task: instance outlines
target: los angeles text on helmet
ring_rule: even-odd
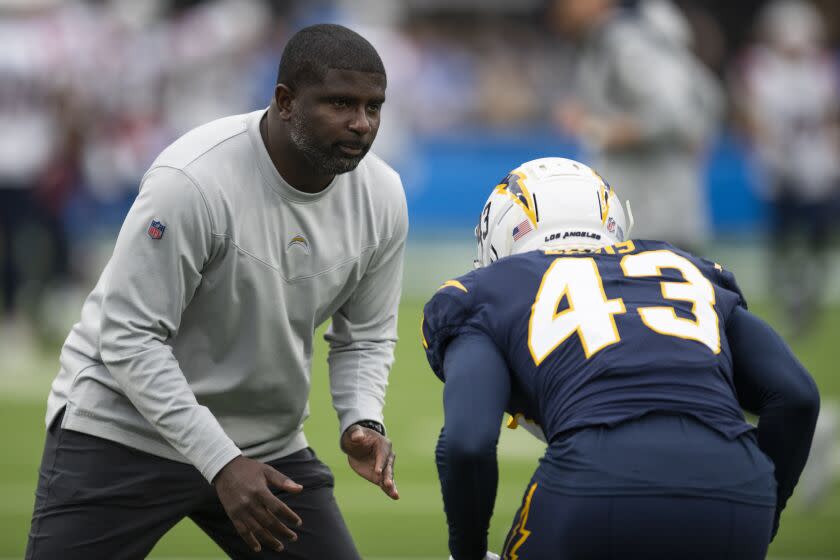
[[[570,237],[574,237],[587,238],[592,239],[599,240],[603,237],[601,235],[593,232],[585,231],[568,231],[566,232],[552,233],[552,234],[545,236],[545,242],[548,242],[559,239],[566,239]]]

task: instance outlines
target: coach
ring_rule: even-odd
[[[164,150],[141,180],[140,192],[119,233],[114,252],[61,350],[61,367],[48,399],[46,440],[26,558],[143,558],[172,526],[188,516],[233,558],[355,559],[359,557],[333,496],[333,475],[308,446],[302,429],[307,416],[314,329],[331,317],[328,333],[331,394],[340,422],[341,444],[353,469],[396,500],[392,449],[382,424],[384,397],[395,341],[407,216],[404,192],[398,174],[368,150],[376,137],[386,86],[385,70],[375,49],[357,33],[338,25],[316,25],[297,32],[285,47],[269,109],[223,118],[192,130]]]

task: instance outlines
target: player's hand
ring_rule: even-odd
[[[350,465],[360,476],[377,485],[391,498],[395,500],[399,499],[399,495],[394,479],[394,467],[395,457],[390,440],[374,430],[357,425],[352,425],[343,434],[341,440],[341,448],[348,456],[348,461]]]
[[[494,553],[487,551],[484,560],[500,560],[500,556]],[[451,556],[450,555],[449,560],[453,560],[455,559]]]
[[[301,518],[282,501],[272,494],[269,486],[288,492],[296,493],[301,491],[303,487],[270,466],[258,461],[241,456],[228,463],[214,478],[213,483],[223,507],[230,518],[237,532],[254,552],[260,552],[263,544],[279,552],[285,548],[279,538],[297,540],[297,535],[288,525],[299,527],[302,523]]]

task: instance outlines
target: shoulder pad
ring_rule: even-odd
[[[473,314],[474,291],[475,285],[474,274],[470,273],[457,279],[444,282],[425,306],[421,323],[421,339],[430,365],[437,376],[443,380],[443,358],[447,343],[463,329]]]

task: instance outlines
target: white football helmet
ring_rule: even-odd
[[[478,247],[476,267],[486,266],[503,257],[546,247],[559,248],[591,249],[628,240],[632,224],[632,213],[627,203],[627,219],[618,196],[606,181],[588,166],[570,159],[551,157],[530,161],[513,170],[494,190],[485,204],[475,231]]]

